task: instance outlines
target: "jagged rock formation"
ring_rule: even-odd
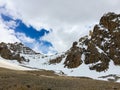
[[[56,58],[49,61],[49,64],[54,64],[59,63],[63,60],[61,59],[65,57],[65,55],[61,55]]]
[[[85,64],[89,64],[92,66],[88,67],[92,70],[95,70],[99,72],[107,70],[109,67],[110,60],[111,61],[113,61],[115,65],[120,65],[120,14],[111,13],[111,12],[106,14],[100,19],[100,23],[96,25],[95,26],[92,33],[90,30],[90,35],[92,36],[87,36],[80,38],[81,39],[77,42],[74,42],[72,47],[67,52],[64,64],[65,64],[65,67],[71,68],[75,68],[79,66],[84,63]]]
[[[40,54],[38,53],[37,53],[28,47],[25,46],[21,43],[17,43],[17,42],[13,44],[9,43],[8,43],[7,47],[8,46],[10,50],[13,50],[11,51],[21,54],[19,53],[24,54],[32,54],[30,55],[36,54]]]
[[[74,42],[72,48],[70,50],[67,54],[66,61],[64,62],[65,66],[65,67],[72,68],[78,67],[78,66],[82,64],[81,56],[82,54],[82,49],[78,47],[77,46],[78,43],[76,42]]]
[[[1,44],[0,42],[0,53],[1,57],[7,59],[12,60],[16,60],[21,63],[22,61],[26,61],[26,62],[30,60],[27,60],[22,56],[19,54],[33,54],[31,55],[36,54],[38,54],[36,52],[29,48],[24,46],[22,43],[16,43],[18,42],[11,44],[13,43],[9,43],[7,44],[2,42]]]
[[[101,71],[105,70],[109,68],[109,62],[112,60],[113,61],[115,65],[120,65],[120,39],[119,41],[120,35],[120,14],[110,13],[106,14],[100,19],[100,21],[99,25],[96,25],[93,30],[93,34],[92,35],[89,44],[88,42],[87,54],[85,59],[85,63],[89,64],[91,63],[95,63],[99,61],[101,62],[97,64],[92,66],[92,67],[89,68],[93,70],[95,69],[97,71]]]

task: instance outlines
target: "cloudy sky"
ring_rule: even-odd
[[[77,40],[81,37],[87,34],[88,34],[89,30],[92,30],[93,26],[99,22],[100,17],[104,14],[108,12],[111,12],[120,13],[120,0],[70,0],[0,0],[0,33],[1,39],[0,37],[0,42],[21,42],[37,51],[48,54],[57,52],[61,52],[66,50],[70,48],[72,44],[72,42]]]

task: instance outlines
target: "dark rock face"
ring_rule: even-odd
[[[27,60],[23,57],[19,55],[21,54],[36,54],[36,52],[29,48],[24,46],[23,44],[19,43],[15,43],[13,44],[9,43],[7,44],[2,42],[1,44],[0,42],[0,53],[1,57],[6,59],[13,60],[17,60],[20,64],[22,61],[26,61],[26,62],[30,60]]]
[[[49,64],[53,64],[60,63],[65,56],[66,55],[61,55],[56,58],[49,61]]]
[[[35,54],[40,54],[38,53],[37,53],[28,47],[25,46],[21,43],[17,43],[17,42],[13,44],[9,43],[8,46],[11,48],[9,49],[13,51],[13,52],[25,54],[32,54],[30,55]]]
[[[82,50],[81,48],[77,47],[77,42],[74,42],[70,52],[68,52],[65,62],[64,61],[65,67],[71,68],[75,68],[82,64],[81,56]],[[72,52],[71,53],[71,51],[72,51]]]
[[[109,13],[105,15],[100,19],[100,24],[95,26],[93,30],[93,34],[92,35],[89,43],[88,44],[87,53],[86,51],[87,55],[86,53],[85,63],[87,64],[99,62],[101,63],[98,63],[90,67],[90,69],[95,70],[101,72],[99,71],[104,71],[108,69],[109,67],[109,62],[112,60],[113,61],[115,65],[120,65],[120,39],[119,41],[120,35],[120,15],[118,14],[113,13]]]
[[[119,20],[120,14],[111,13],[111,12],[103,16],[100,20],[100,25],[102,25],[106,28],[111,32],[112,32],[117,28],[115,27],[119,27],[120,21]]]
[[[93,64],[89,67],[91,70],[95,70],[99,72],[103,71],[107,71],[105,70],[109,69],[109,64],[111,60],[113,61],[115,65],[120,65],[120,14],[111,13],[111,12],[106,14],[100,19],[100,23],[94,26],[93,31],[93,33],[91,30],[89,36],[82,37],[78,42],[74,42],[73,45],[69,51],[68,53],[67,51],[65,62],[64,61],[65,67],[71,68],[75,68],[81,65],[83,61],[84,64]],[[83,54],[85,58],[82,57]]]

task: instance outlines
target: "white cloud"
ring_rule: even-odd
[[[16,38],[16,34],[15,31],[13,30],[17,26],[16,22],[13,21],[5,21],[1,18],[1,15],[2,13],[7,14],[8,13],[7,10],[3,9],[3,8],[0,8],[0,36],[1,38],[0,38],[0,42],[6,42],[6,43],[14,43],[14,42],[20,42],[20,40],[18,38]],[[1,2],[1,1],[0,1]],[[0,4],[1,4],[1,3]]]
[[[0,42],[12,43],[17,42],[21,42],[16,38],[14,30],[7,28],[6,25],[5,26],[1,20],[0,18]]]
[[[17,18],[22,16],[18,13],[20,12],[17,12],[17,7],[14,6],[13,2],[12,2],[9,0],[0,0],[0,15],[1,13],[9,16],[14,16],[12,18],[16,19]],[[2,7],[2,8],[1,9],[1,7]]]
[[[119,6],[120,0],[98,0],[100,1],[93,0],[89,1],[91,0],[0,0],[0,4],[1,3],[5,2],[7,7],[8,8],[9,8],[8,12],[10,12],[16,17],[20,17],[27,25],[31,24],[31,25],[39,30],[39,28],[43,27],[48,28],[52,28],[53,30],[53,32],[43,37],[42,39],[50,41],[58,51],[63,51],[68,49],[71,45],[73,41],[77,40],[84,34],[89,31],[89,25],[92,25],[99,21],[100,17],[105,13],[110,11],[119,13],[120,11],[120,4]],[[21,16],[19,14],[20,12]],[[87,29],[86,27],[87,25]]]
[[[66,50],[70,48],[71,47],[73,42],[77,40],[81,37],[87,34],[88,34],[88,29],[89,29],[91,28],[87,28],[81,25],[81,27],[80,27],[76,25],[72,26],[68,26],[67,24],[66,28],[64,25],[64,27],[61,25],[58,26],[60,27],[54,27],[55,30],[49,34],[44,36],[42,39],[42,40],[46,40],[50,42],[52,42],[53,46],[55,46],[55,48],[56,50],[61,52]]]
[[[6,21],[4,22],[3,20],[3,22],[6,26],[6,27],[14,29],[17,27],[17,23],[14,21]]]

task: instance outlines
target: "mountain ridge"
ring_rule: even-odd
[[[41,53],[37,53],[31,49],[26,47],[22,44],[6,44],[4,43],[6,47],[4,48],[0,45],[0,54],[3,59],[5,54],[6,57],[6,54],[9,56],[9,53],[13,57],[7,58],[4,59],[9,59],[13,60],[10,62],[14,63],[13,62],[19,65],[23,65],[23,66],[41,69],[52,70],[61,75],[76,76],[85,76],[93,78],[98,79],[98,77],[113,75],[114,74],[119,76],[119,72],[118,71],[116,71],[120,69],[120,25],[120,14],[116,14],[111,12],[108,13],[103,15],[100,20],[99,24],[96,24],[93,29],[94,30],[90,31],[90,34],[80,38],[79,41],[77,41],[73,42],[72,47],[67,51],[63,53],[58,53],[54,55],[49,56],[40,54]],[[18,54],[19,58],[24,58],[23,60],[21,59],[20,60],[16,58],[14,58],[15,52]],[[3,56],[2,48],[4,50],[8,52],[7,54],[6,52]],[[15,59],[20,63],[16,63],[16,61],[11,59]]]
[[[0,53],[1,57],[7,59],[12,60],[16,60],[20,63],[23,61],[27,62],[30,61],[26,59],[20,54],[29,54],[30,55],[39,54],[41,53],[37,53],[28,47],[25,46],[21,43],[16,42],[14,43],[7,43],[1,42],[0,45]]]
[[[106,71],[109,67],[109,63],[111,60],[113,61],[115,65],[120,65],[120,39],[119,41],[120,35],[120,14],[117,14],[109,12],[102,17],[101,16],[100,23],[94,26],[93,31],[91,31],[90,36],[85,36],[79,39],[79,41],[74,42],[72,46],[67,54],[67,56],[65,62],[64,61],[65,67],[71,68],[75,68],[79,66],[83,63],[88,64],[95,64],[91,66],[90,65],[90,70],[95,70],[99,72],[104,71]],[[80,60],[84,58],[84,60]]]

